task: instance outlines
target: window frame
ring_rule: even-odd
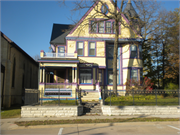
[[[77,41],[76,44],[77,56],[84,56],[84,41]],[[78,53],[78,48],[79,50],[78,46],[78,42],[79,43],[82,42],[83,44],[82,51],[82,55],[79,55]]]
[[[88,56],[96,56],[96,42],[92,41],[91,40],[88,44]],[[90,55],[90,49],[91,51],[90,47],[90,43],[95,43],[94,54],[95,55]]]
[[[112,21],[105,21],[105,29],[105,33],[110,34],[112,33]],[[107,32],[107,28],[110,28],[110,33]],[[110,23],[110,27],[107,27],[106,24],[109,23]]]
[[[79,67],[79,84],[93,84],[93,79],[92,81],[93,77],[93,68],[85,68],[81,67],[80,69]],[[81,83],[81,75],[80,77],[81,74],[81,70],[84,69],[90,69],[91,71],[91,83]]]
[[[142,59],[142,46],[140,44],[138,48],[139,50],[139,59]],[[141,46],[141,50],[140,52],[140,48]]]
[[[131,44],[130,47],[130,58],[137,58],[138,57],[137,50],[137,46],[135,44]],[[136,51],[132,51],[132,46],[134,45],[136,49]],[[136,54],[137,55],[133,57],[132,54],[132,52],[135,52]]]
[[[105,33],[104,28],[105,30],[105,26],[104,22],[106,21],[103,21],[98,23],[98,33],[100,34],[104,34]],[[99,32],[100,30],[100,28],[104,29],[103,30],[103,32],[101,33]],[[103,26],[104,27],[100,27],[100,23],[104,24],[103,25]]]
[[[93,20],[91,20],[90,25],[90,33],[94,33],[97,33],[98,23]],[[93,22],[95,27],[96,25],[96,29],[95,32],[94,31],[92,32]]]
[[[131,69],[130,72],[130,77],[131,81],[135,80],[136,79],[132,79],[132,72],[133,70],[137,72],[136,81],[138,81],[138,69]]]
[[[102,13],[107,15],[109,11],[108,11],[109,8],[107,4],[104,4],[101,6],[101,11]],[[106,12],[103,12],[103,7],[104,7],[104,10],[106,9]],[[106,8],[105,8],[106,7]]]

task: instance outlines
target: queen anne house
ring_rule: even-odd
[[[101,93],[102,89],[112,90],[113,78],[113,69],[112,65],[115,33],[114,28],[114,20],[108,20],[105,16],[99,15],[96,12],[103,12],[107,14],[110,14],[106,8],[111,9],[109,10],[114,11],[114,7],[111,0],[105,0],[104,3],[97,1],[85,14],[81,19],[75,26],[62,24],[53,24],[53,26],[50,44],[53,52],[47,53],[41,50],[40,55],[41,59],[38,60],[40,67],[40,76],[39,89],[44,93],[41,100],[54,100],[58,98],[58,94],[60,90],[60,98],[63,99],[74,100],[76,97],[76,90],[80,90],[84,93],[82,99],[83,100],[97,100],[101,99]],[[117,67],[117,84],[118,94],[124,95],[126,90],[126,84],[127,79],[133,79],[140,80],[142,76],[142,47],[140,44],[142,37],[138,35],[135,29],[131,29],[127,28],[120,24],[119,27],[118,48]],[[123,12],[122,17],[123,22],[128,25],[129,23],[128,17],[137,17],[137,14],[132,5],[130,0],[129,0]],[[93,16],[97,14],[96,17]]]

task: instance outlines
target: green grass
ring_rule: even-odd
[[[57,101],[59,100],[54,100],[52,101],[47,101],[42,103],[42,105],[56,105],[65,106],[78,105],[78,102],[77,104],[75,100],[63,100]]]
[[[148,122],[165,121],[179,121],[179,118],[123,118],[119,119],[115,118],[113,119],[83,119],[67,120],[53,120],[37,121],[28,121],[16,122],[14,123],[18,125],[19,126],[25,126],[42,125],[47,125],[64,124],[77,124],[94,123],[112,123],[129,122]]]
[[[111,105],[126,106],[133,105],[144,106],[148,105],[146,106],[151,106],[156,105],[156,97],[153,95],[146,95],[148,96],[142,95],[135,95],[134,98],[134,105],[133,102],[133,97],[131,96],[125,96],[115,97],[111,97],[111,100],[110,97],[106,98],[105,103],[106,105],[110,105],[110,99],[111,101]],[[164,105],[178,105],[178,97],[168,96],[166,97],[159,95],[157,97],[157,105],[163,106]]]
[[[15,107],[17,108],[13,108],[5,109],[1,110],[1,119],[12,118],[20,118],[21,116],[21,108],[19,107]]]

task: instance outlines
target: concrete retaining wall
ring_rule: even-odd
[[[83,111],[83,106],[22,106],[21,109],[21,117],[67,117],[78,116],[82,115]]]
[[[176,106],[123,106],[125,107],[121,106],[107,106],[103,105],[101,106],[102,112],[102,114],[105,115],[180,115],[180,107]]]

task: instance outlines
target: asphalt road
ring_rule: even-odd
[[[32,134],[33,135],[47,135],[45,134],[52,135],[114,135],[112,134],[119,135],[161,135],[159,134],[166,135],[180,135],[180,122],[129,122],[125,123],[106,123],[92,124],[88,124],[60,125],[53,125],[25,127],[17,127],[14,129],[1,128],[1,134],[7,134],[28,135]]]

